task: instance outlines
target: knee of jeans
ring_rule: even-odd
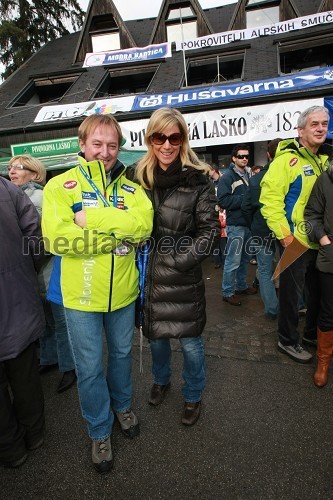
[[[197,337],[185,337],[180,339],[181,346],[183,350],[189,353],[203,351],[204,347],[203,338],[200,336]]]

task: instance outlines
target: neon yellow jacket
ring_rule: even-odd
[[[260,201],[263,205],[261,211],[269,227],[274,233],[278,239],[283,239],[291,233],[296,237],[306,246],[317,249],[317,245],[310,242],[307,236],[309,232],[304,220],[304,210],[317,177],[326,169],[328,161],[328,155],[319,153],[317,156],[294,139],[289,139],[280,142],[275,157],[261,182],[261,190]]]
[[[127,179],[124,175],[126,168],[118,161],[111,171],[111,183],[106,187],[106,177],[103,163],[98,161],[87,162],[79,155],[78,160],[87,175],[106,198],[110,206],[104,206],[103,201],[97,194],[78,166],[50,180],[44,188],[42,226],[46,247],[51,253],[61,256],[60,284],[64,307],[83,311],[104,312],[113,311],[126,306],[135,300],[138,294],[138,272],[135,260],[135,246],[149,237],[152,229],[153,215],[152,204],[141,186]],[[83,229],[74,223],[74,213],[82,209],[86,211],[87,228]],[[134,245],[121,245],[125,241]]]

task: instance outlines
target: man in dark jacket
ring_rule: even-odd
[[[35,349],[35,341],[42,333],[45,325],[41,300],[39,296],[36,270],[37,272],[44,258],[41,242],[40,218],[34,206],[25,193],[12,183],[0,176],[0,271],[1,275],[0,286],[0,456],[0,464],[7,467],[18,467],[24,463],[27,458],[27,450],[35,450],[44,443],[44,402]],[[9,386],[13,397],[13,403],[10,396]]]
[[[268,162],[261,171],[252,177],[249,182],[249,187],[244,196],[241,208],[243,214],[254,239],[253,242],[256,246],[256,258],[258,266],[258,273],[260,292],[264,305],[266,317],[273,320],[277,318],[278,302],[274,284],[272,280],[273,261],[275,254],[275,239],[273,233],[268,227],[266,222],[260,211],[262,205],[259,201],[261,190],[260,184],[269,167],[270,163],[273,159],[278,145],[282,139],[278,138],[269,142],[267,152]]]
[[[256,289],[247,285],[247,274],[249,259],[249,253],[247,250],[247,245],[251,238],[251,234],[241,210],[242,200],[248,186],[251,171],[248,167],[249,149],[247,145],[240,144],[235,146],[232,152],[232,160],[234,167],[228,169],[220,179],[217,193],[219,206],[226,210],[227,218],[227,253],[224,266],[222,286],[223,292],[223,300],[231,305],[240,306],[241,304],[238,295],[251,295],[256,293]]]

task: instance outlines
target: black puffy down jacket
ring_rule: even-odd
[[[217,237],[220,233],[220,224],[215,207],[217,203],[213,184],[200,172],[191,167],[183,167],[179,185],[166,191],[161,203],[158,203],[156,193],[148,191],[148,195],[152,197],[155,209],[154,226],[151,241],[151,250],[149,254],[146,279],[143,332],[145,336],[151,339],[193,337],[201,335],[206,322],[205,303],[205,288],[202,276],[201,262],[209,255],[216,242]]]

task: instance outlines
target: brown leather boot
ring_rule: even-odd
[[[325,386],[328,381],[328,374],[331,358],[333,354],[333,331],[322,332],[318,327],[317,332],[317,368],[313,378],[316,386],[320,388]]]

